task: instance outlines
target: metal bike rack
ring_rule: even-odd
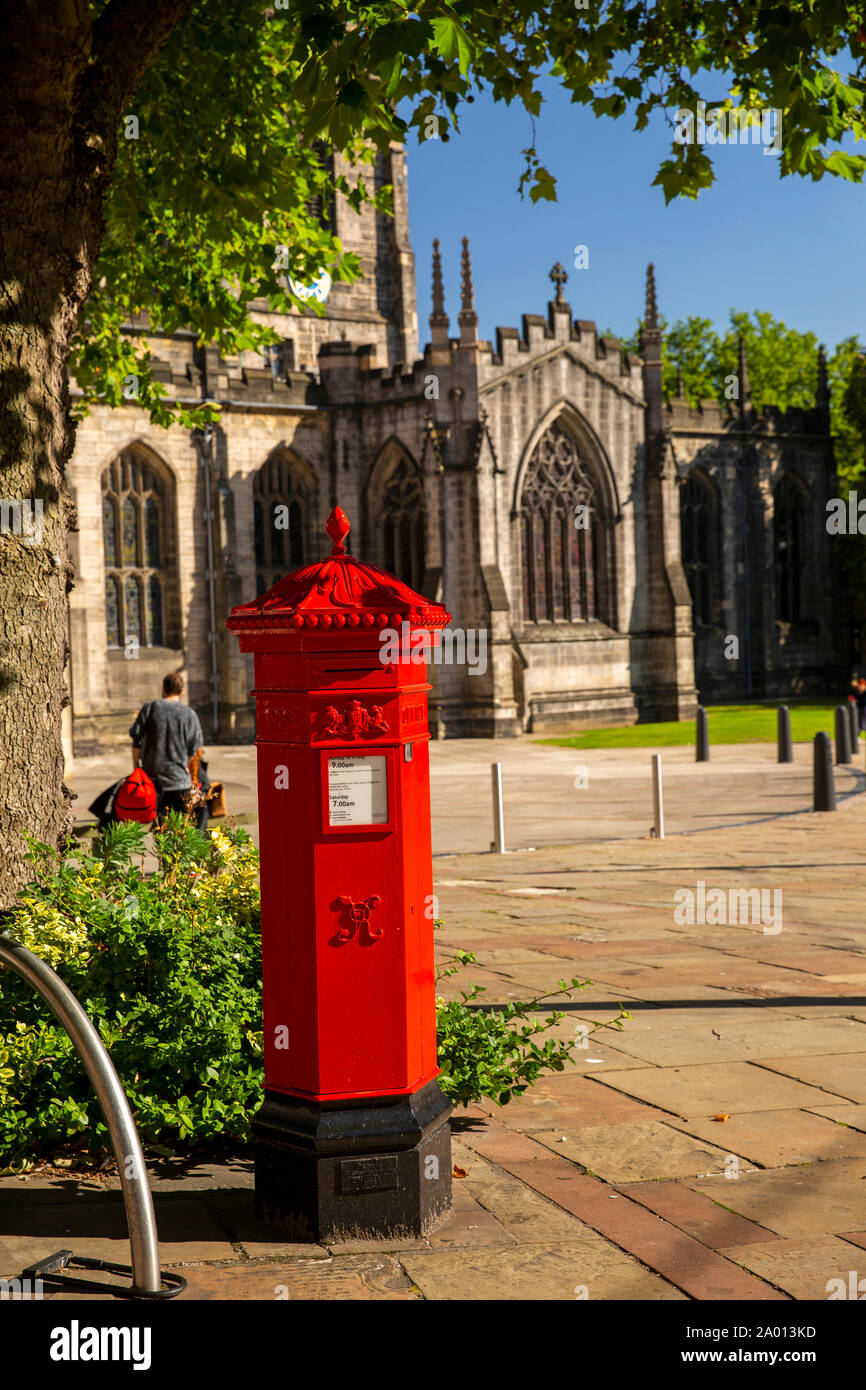
[[[132,1267],[75,1255],[66,1249],[33,1265],[22,1273],[22,1278],[38,1278],[56,1288],[109,1292],[121,1297],[163,1299],[177,1296],[186,1286],[186,1280],[178,1274],[160,1271],[156,1224],[152,1198],[142,1148],[127,1099],[112,1062],[94,1026],[77,999],[53,969],[17,941],[0,931],[0,965],[8,966],[37,991],[67,1032],[86,1070],[108,1126],[113,1151],[118,1167],[129,1235]],[[56,1272],[66,1267],[92,1269],[133,1276],[131,1285],[126,1287],[63,1276]]]

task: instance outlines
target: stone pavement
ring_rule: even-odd
[[[694,762],[694,748],[572,750],[548,746],[529,736],[506,740],[447,740],[431,742],[431,806],[434,855],[489,851],[493,837],[490,765],[502,762],[507,848],[522,849],[589,839],[619,839],[645,835],[652,821],[651,751],[662,753],[667,834],[756,822],[808,809],[812,806],[812,744],[795,744],[793,764],[777,764],[775,743],[713,746],[709,765]],[[209,776],[225,783],[229,810],[256,837],[256,755],[253,746],[221,746],[208,750]],[[126,752],[78,759],[67,781],[79,799],[74,803],[76,818],[90,820],[87,808],[99,792],[129,771],[130,761]],[[836,768],[837,795],[840,799],[864,789],[862,744],[852,766]]]
[[[475,951],[479,964],[442,986],[452,994],[472,979],[484,985],[490,1005],[540,993],[575,975],[595,982],[568,1001],[558,1033],[592,1030],[625,1006],[633,1016],[622,1031],[591,1031],[571,1065],[504,1108],[486,1103],[456,1117],[454,1217],[428,1240],[313,1247],[287,1244],[253,1222],[250,1162],[243,1160],[184,1169],[171,1161],[153,1169],[162,1264],[183,1268],[191,1299],[538,1300],[826,1300],[828,1280],[866,1277],[866,932],[859,889],[866,821],[866,796],[843,801],[837,814],[799,814],[664,839],[585,837],[580,843],[503,855],[468,854],[436,860],[436,888],[445,925],[436,935],[443,959],[457,947]],[[0,1277],[62,1247],[129,1262],[117,1180],[36,1177],[0,1179]],[[705,925],[674,919],[675,892],[714,888],[781,891],[781,931],[765,932],[759,920]],[[720,824],[719,788],[730,773],[715,763],[700,770],[704,813]],[[779,791],[768,762],[765,795]],[[838,790],[855,775],[838,769]]]

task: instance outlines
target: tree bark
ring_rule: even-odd
[[[27,878],[26,835],[57,845],[69,832],[71,795],[64,785],[61,728],[68,649],[68,593],[74,581],[67,534],[74,520],[65,482],[66,467],[75,442],[69,414],[68,351],[103,235],[102,206],[115,160],[119,121],[148,64],[188,9],[193,0],[113,0],[91,26],[88,0],[16,0],[0,21],[0,50],[4,55],[0,105],[4,150],[0,173],[0,499],[25,508],[16,535],[13,508],[0,506],[0,908],[9,906]]]

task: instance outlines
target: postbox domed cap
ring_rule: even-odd
[[[349,519],[340,507],[334,507],[325,527],[334,544],[331,554],[323,560],[287,574],[262,596],[232,609],[226,625],[230,630],[358,628],[398,624],[405,620],[417,629],[442,629],[452,620],[443,605],[431,602],[389,573],[359,560],[346,552],[343,542],[350,529]]]

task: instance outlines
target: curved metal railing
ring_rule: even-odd
[[[169,1297],[181,1291],[186,1282],[180,1275],[161,1275],[154,1208],[142,1148],[126,1095],[112,1062],[94,1026],[78,1000],[51,967],[17,941],[0,931],[0,964],[8,966],[36,990],[65,1029],[83,1063],[105,1118],[119,1172],[131,1249],[132,1269],[80,1258],[78,1265],[132,1273],[132,1289],[111,1288],[112,1292],[142,1297]],[[63,1252],[33,1268],[47,1273],[67,1263],[71,1252]]]

